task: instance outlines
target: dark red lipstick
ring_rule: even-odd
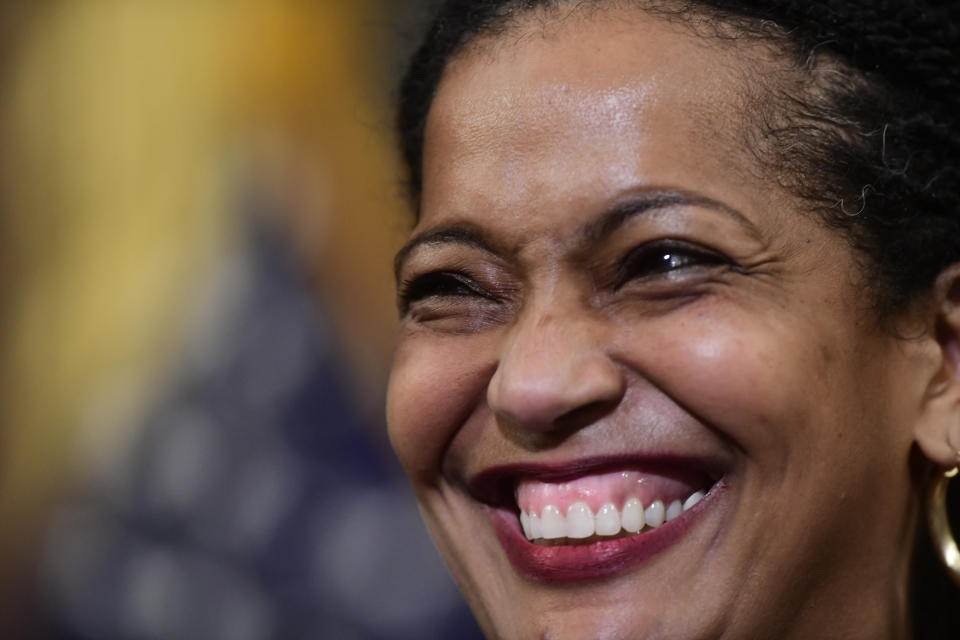
[[[512,465],[487,470],[476,477],[470,484],[471,493],[485,505],[501,545],[512,564],[520,574],[535,580],[565,582],[602,579],[613,576],[642,564],[680,541],[718,499],[726,487],[722,474],[714,462],[677,456],[654,456],[641,458],[632,456],[593,458],[557,465]],[[533,543],[525,537],[519,523],[519,510],[513,497],[513,488],[520,477],[546,482],[562,482],[618,468],[632,469],[683,480],[692,486],[691,492],[699,488],[710,488],[703,500],[680,516],[655,528],[631,536],[596,540],[583,543],[545,545]]]

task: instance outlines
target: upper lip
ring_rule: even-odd
[[[657,474],[674,475],[679,473],[699,475],[712,486],[726,473],[723,465],[717,460],[702,457],[677,454],[655,454],[633,453],[587,457],[561,462],[551,462],[545,463],[527,462],[501,465],[485,468],[468,479],[467,488],[472,497],[478,501],[494,507],[515,508],[514,491],[517,481],[522,478],[551,483],[570,481],[588,475],[621,469],[633,469]]]

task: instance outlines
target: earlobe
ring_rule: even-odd
[[[928,388],[921,417],[916,426],[915,436],[917,443],[927,458],[940,467],[949,468],[956,466],[960,460],[960,262],[942,272],[935,285],[933,310],[935,314],[933,332],[939,351],[939,367]]]

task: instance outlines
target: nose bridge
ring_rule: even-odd
[[[556,428],[558,420],[576,410],[593,404],[616,401],[624,392],[624,383],[619,366],[609,356],[605,342],[603,321],[581,306],[555,298],[532,305],[524,310],[510,332],[501,352],[497,368],[488,388],[488,403],[498,417],[523,428],[543,431]]]

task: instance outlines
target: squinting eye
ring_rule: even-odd
[[[729,265],[730,261],[712,251],[686,243],[674,241],[665,241],[640,246],[631,251],[620,264],[618,270],[617,289],[633,279],[667,275],[685,269],[701,267],[711,267],[721,265]]]
[[[448,271],[437,271],[418,276],[402,282],[399,291],[401,311],[405,312],[412,303],[428,298],[449,298],[475,296],[486,298],[493,298],[470,278],[463,273]]]

